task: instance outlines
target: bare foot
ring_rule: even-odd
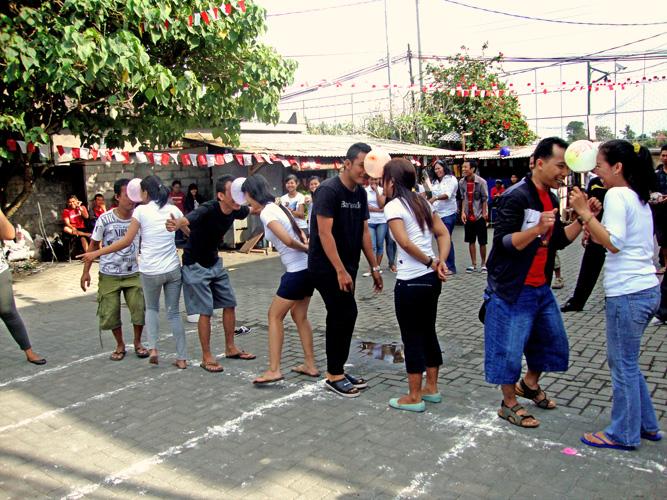
[[[252,383],[257,384],[269,383],[272,381],[276,381],[281,380],[284,378],[280,370],[275,371],[267,370],[261,376],[256,378]]]
[[[421,402],[422,401],[421,396],[417,397],[414,397],[408,394],[398,399],[398,403],[401,404],[416,404]]]
[[[173,362],[172,365],[179,369],[186,369],[187,367],[187,362],[188,361],[179,359]]]
[[[319,377],[320,373],[318,369],[314,366],[309,366],[305,364],[301,364],[291,369],[293,372],[313,377]]]

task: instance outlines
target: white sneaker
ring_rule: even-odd
[[[466,274],[467,273],[471,273],[476,272],[476,270],[475,266],[470,266],[465,269]]]
[[[364,277],[370,277],[371,275],[371,273],[370,272],[366,272],[361,275]]]

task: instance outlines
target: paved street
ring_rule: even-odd
[[[667,498],[667,444],[644,442],[636,452],[597,450],[579,444],[582,432],[601,430],[609,419],[611,388],[605,359],[604,304],[600,282],[584,312],[564,315],[571,343],[571,370],[544,379],[543,386],[561,407],[554,411],[533,410],[543,424],[536,430],[521,430],[496,417],[500,391],[483,382],[483,327],[476,318],[486,277],[462,272],[469,261],[460,226],[454,233],[459,274],[445,284],[440,301],[438,330],[446,361],[441,372],[442,405],[429,405],[424,415],[390,410],[387,401],[407,388],[400,349],[400,340],[393,308],[393,274],[384,272],[386,292],[374,296],[370,278],[358,277],[357,294],[360,313],[350,359],[350,371],[370,378],[370,387],[357,399],[347,400],[324,391],[321,382],[288,372],[300,359],[300,343],[291,319],[287,321],[283,368],[287,380],[272,387],[252,387],[251,380],[267,366],[266,313],[283,270],[277,257],[224,255],[239,300],[238,323],[254,327],[253,334],[237,338],[240,347],[258,354],[257,361],[222,360],[224,374],[209,374],[198,367],[200,352],[194,324],[186,324],[191,367],[182,372],[170,366],[175,348],[163,316],[160,366],[136,358],[131,351],[122,362],[108,361],[113,346],[111,334],[104,331],[102,348],[97,330],[95,288],[84,295],[79,288],[80,264],[61,264],[15,283],[15,294],[36,351],[49,359],[44,369],[28,364],[3,327],[0,338],[0,496],[7,498],[112,498],[116,497],[189,498],[607,498]],[[667,429],[667,327],[650,327],[644,337],[641,361],[663,428]],[[561,254],[566,287],[556,293],[562,303],[575,285],[582,249],[577,241]],[[324,308],[318,295],[310,307],[319,365],[324,370]],[[213,344],[217,353],[225,350],[218,317]]]

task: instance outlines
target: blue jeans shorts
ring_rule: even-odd
[[[227,270],[222,267],[222,260],[218,260],[216,264],[209,268],[202,266],[197,263],[182,267],[182,273],[183,293],[186,310],[188,315],[200,314],[206,316],[212,316],[215,309],[236,307],[237,303],[234,291],[231,284]]]
[[[491,293],[487,304],[484,324],[485,336],[485,377],[487,382],[493,384],[514,384],[520,379],[522,366],[522,355],[525,355],[528,367],[533,371],[544,372],[567,371],[569,361],[569,345],[558,304],[549,286],[545,285],[538,287],[524,286],[516,302],[512,304]]]
[[[307,297],[312,297],[314,290],[313,281],[309,272],[307,269],[295,272],[285,272],[281,278],[280,284],[276,294],[277,296],[287,300],[293,300],[295,301],[302,300]]]

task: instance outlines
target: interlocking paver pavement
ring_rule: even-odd
[[[79,264],[60,265],[15,283],[15,293],[36,350],[49,359],[43,369],[27,364],[3,329],[0,351],[3,361],[0,371],[0,496],[8,498],[43,497],[127,498],[140,496],[166,498],[516,498],[521,496],[547,498],[667,498],[665,443],[645,443],[639,451],[631,453],[583,448],[577,439],[583,432],[601,429],[609,418],[611,390],[604,348],[604,301],[598,285],[584,313],[564,314],[571,345],[571,368],[567,373],[545,376],[543,386],[561,405],[553,412],[534,410],[544,423],[538,430],[520,430],[495,417],[500,392],[483,381],[483,329],[476,317],[486,277],[461,273],[445,284],[440,301],[438,331],[446,360],[440,375],[444,404],[428,406],[428,412],[418,415],[389,409],[386,402],[406,389],[404,368],[390,348],[361,349],[360,341],[401,344],[393,309],[393,274],[384,272],[386,292],[374,296],[369,279],[359,277],[357,293],[360,313],[350,360],[352,370],[370,378],[370,388],[358,399],[345,400],[323,390],[320,382],[287,371],[300,361],[300,346],[294,326],[287,320],[283,365],[286,381],[273,387],[253,387],[250,381],[266,367],[266,314],[283,269],[277,258],[225,256],[239,300],[238,321],[254,328],[254,334],[238,337],[239,346],[258,354],[257,361],[223,360],[224,374],[208,374],[194,365],[182,372],[170,366],[175,346],[163,318],[160,366],[154,367],[130,353],[121,363],[107,360],[113,346],[109,332],[103,333],[104,347],[100,348],[96,324],[94,291],[84,294],[78,289]],[[665,327],[651,327],[644,336],[641,361],[664,429],[667,419],[667,347]],[[562,302],[574,286],[582,250],[576,243],[560,254],[567,286],[556,293]],[[318,365],[324,370],[324,307],[316,294],[310,308]],[[468,258],[459,227],[454,233],[459,268],[464,270]],[[187,324],[189,348],[193,364],[200,354],[194,325]],[[221,326],[217,320],[213,344],[218,353],[224,350]],[[574,457],[561,453],[567,446],[578,450]]]

